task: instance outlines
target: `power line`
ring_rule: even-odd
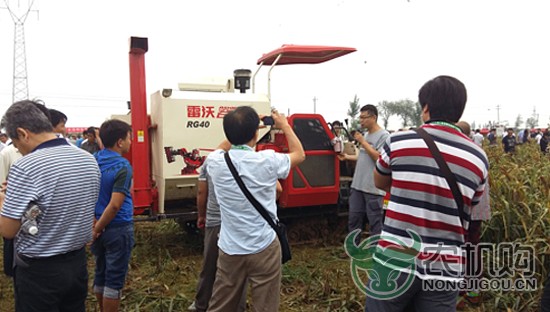
[[[52,94],[37,92],[39,94],[35,94],[30,98],[45,99],[43,98],[54,99],[74,100],[81,101],[93,101],[114,102],[122,102],[127,103],[125,102],[129,99],[125,97],[106,96],[100,95],[94,96],[96,95],[70,95]],[[0,95],[9,95],[9,92],[0,90]]]
[[[125,99],[90,97],[55,96],[50,97],[33,97],[43,100],[48,108],[54,108],[62,110],[65,109],[69,110],[84,109],[87,115],[90,111],[110,111],[114,113],[128,112],[127,102]],[[0,105],[0,117],[9,106]]]
[[[127,103],[125,102],[129,99],[128,98],[118,97],[96,96],[92,96],[84,95],[81,96],[77,95],[52,95],[42,94],[38,96],[35,97],[39,98],[60,99],[72,100],[87,101],[93,101],[116,102],[122,102]]]

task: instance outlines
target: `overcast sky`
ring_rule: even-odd
[[[163,88],[176,88],[178,83],[194,77],[230,77],[236,68],[256,69],[256,61],[260,56],[285,44],[307,44],[357,47],[356,52],[320,65],[294,65],[275,68],[272,73],[272,105],[286,113],[313,113],[313,97],[317,98],[316,110],[328,120],[344,119],[351,100],[357,94],[361,105],[409,98],[417,102],[418,90],[424,82],[438,75],[452,75],[463,81],[468,90],[468,103],[463,119],[478,124],[497,119],[497,106],[500,106],[500,120],[513,125],[519,113],[526,120],[536,107],[542,127],[550,121],[550,20],[547,16],[550,6],[548,1],[462,0],[275,0],[210,1],[144,0],[91,1],[77,0],[36,0],[35,7],[39,12],[30,14],[25,25],[29,90],[30,96],[43,99],[48,107],[59,109],[69,116],[68,126],[99,125],[112,114],[126,113],[126,102],[129,98],[128,41],[129,36],[149,37],[149,51],[146,55],[147,95]],[[13,66],[13,21],[5,8],[0,15],[0,114],[11,104]],[[266,91],[266,69],[259,73],[258,91]],[[392,120],[391,128],[399,127],[397,120]],[[16,7],[17,1],[7,1]],[[28,1],[20,0],[21,7]]]

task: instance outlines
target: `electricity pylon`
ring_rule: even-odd
[[[16,102],[22,100],[28,99],[29,90],[28,92],[27,66],[26,57],[24,24],[30,12],[35,0],[27,0],[27,7],[22,7],[20,1],[17,1],[17,8],[9,5],[8,0],[4,0],[6,8],[9,12],[14,24],[13,76],[12,102]]]

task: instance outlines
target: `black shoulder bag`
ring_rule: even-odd
[[[282,262],[283,264],[290,260],[291,260],[291,252],[290,247],[287,236],[286,226],[282,223],[278,221],[275,223],[263,206],[256,200],[246,187],[243,182],[241,178],[238,174],[229,156],[229,152],[225,152],[224,158],[234,178],[239,186],[241,190],[249,201],[256,209],[260,214],[275,231],[278,237],[280,243],[282,256]]]
[[[458,186],[455,176],[451,171],[447,164],[443,158],[433,139],[423,128],[417,128],[413,130],[424,140],[428,147],[433,157],[438,165],[441,172],[445,178],[452,192],[454,198],[457,205],[459,216],[461,220],[462,225],[465,220],[469,221],[469,217],[464,213],[464,203],[463,198]]]

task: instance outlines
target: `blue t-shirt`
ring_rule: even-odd
[[[125,197],[123,204],[121,208],[110,224],[123,223],[128,223],[133,221],[133,203],[131,193],[131,187],[133,171],[129,162],[118,153],[108,149],[103,149],[96,153],[95,157],[98,163],[101,173],[101,180],[99,196],[95,209],[95,215],[96,219],[100,218],[111,199],[112,192],[123,193]]]

